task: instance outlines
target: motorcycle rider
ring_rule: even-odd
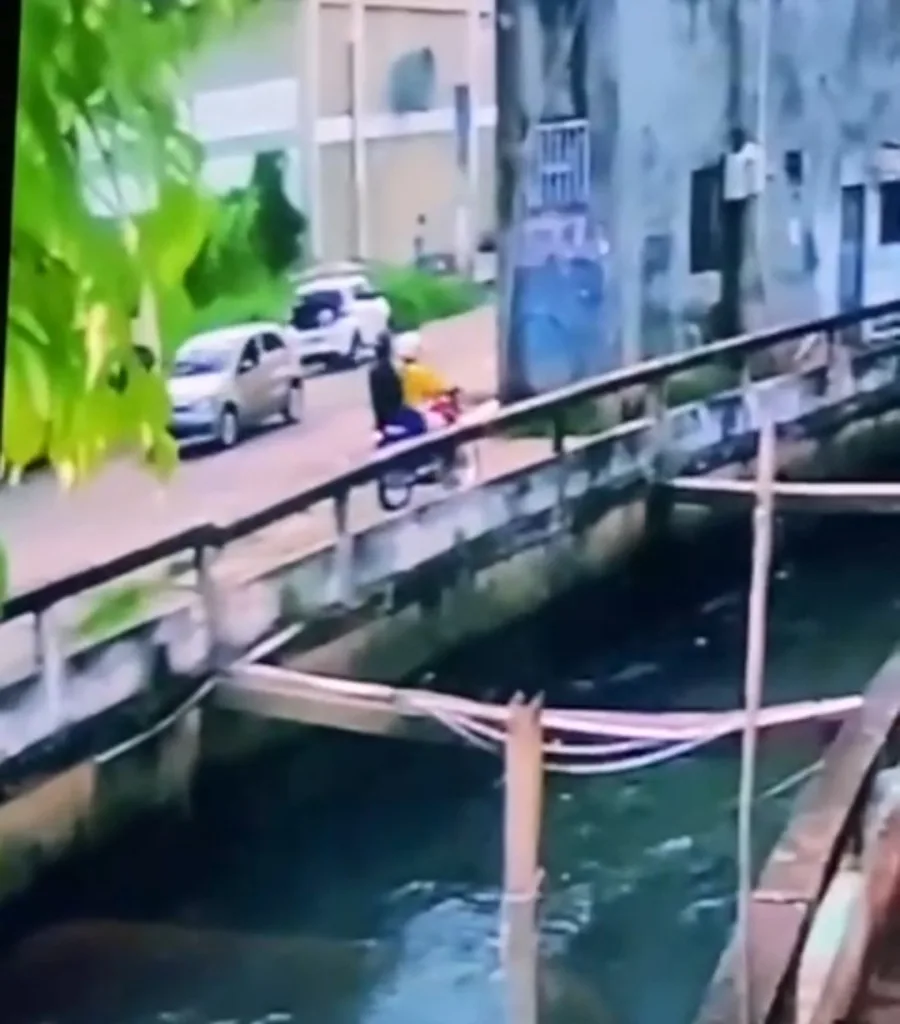
[[[403,403],[407,408],[417,410],[423,413],[436,403],[440,403],[453,393],[451,386],[439,373],[421,360],[421,334],[417,331],[408,331],[399,335],[395,341],[395,348],[399,361],[399,372],[403,395]],[[439,414],[439,418],[446,422],[446,416]]]
[[[391,427],[399,428],[406,436],[416,436],[425,432],[427,427],[424,417],[418,410],[405,403],[402,379],[393,362],[391,341],[389,335],[385,335],[376,342],[375,361],[369,372],[369,394],[376,430],[382,435]]]

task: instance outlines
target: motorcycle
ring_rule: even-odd
[[[384,470],[376,481],[379,505],[386,512],[400,511],[409,505],[416,487],[424,485],[439,485],[450,491],[471,484],[477,475],[476,459],[463,448],[449,441],[447,447],[424,455],[413,453],[399,463]],[[425,416],[438,428],[456,423],[462,414],[459,390],[455,390],[430,403]],[[378,451],[408,439],[413,435],[402,426],[389,426],[376,434],[375,446]]]

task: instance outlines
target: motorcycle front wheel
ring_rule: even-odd
[[[377,495],[380,507],[387,512],[397,511],[407,507],[411,500],[414,486],[413,477],[407,472],[400,470],[388,470],[377,479]]]

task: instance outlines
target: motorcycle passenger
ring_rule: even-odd
[[[404,405],[412,409],[425,410],[433,403],[442,401],[452,392],[451,387],[438,372],[421,361],[421,337],[418,331],[409,331],[398,336],[395,343],[397,355],[400,362],[399,371],[403,394]]]
[[[391,342],[389,336],[384,336],[376,343],[375,362],[369,372],[369,394],[376,430],[382,435],[390,427],[398,428],[406,436],[416,436],[426,432],[427,426],[423,416],[418,410],[404,403],[404,392],[402,380],[392,360]]]

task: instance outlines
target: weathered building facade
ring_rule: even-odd
[[[891,0],[627,0],[500,0],[498,13],[498,174],[504,325],[504,390],[510,395],[539,391],[629,361],[691,344],[705,333],[811,316],[889,298],[900,290],[900,6]],[[566,146],[562,139],[581,133],[583,142]]]

